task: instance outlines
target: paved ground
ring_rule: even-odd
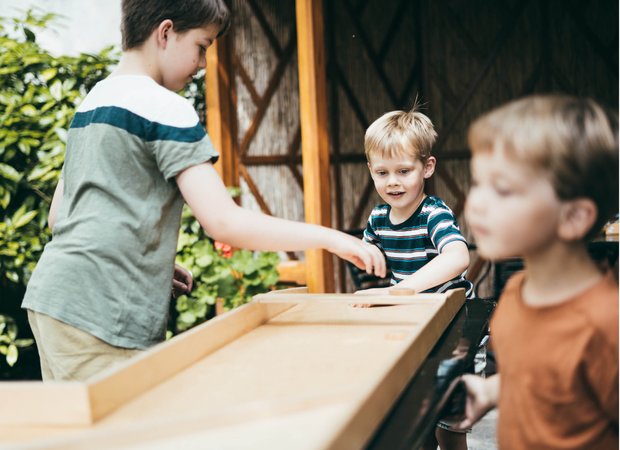
[[[496,433],[497,410],[493,410],[487,414],[484,418],[473,427],[472,432],[468,437],[468,450],[497,450],[496,437],[495,431]]]

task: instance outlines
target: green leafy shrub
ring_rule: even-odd
[[[27,322],[25,315],[19,308],[25,287],[45,245],[51,238],[46,225],[49,206],[63,164],[67,131],[78,103],[92,86],[109,73],[109,68],[118,61],[117,53],[110,47],[97,54],[82,54],[76,57],[52,56],[37,44],[35,31],[47,26],[56,16],[49,14],[38,14],[28,11],[24,17],[9,19],[0,17],[0,125],[0,291],[2,295],[0,310],[14,316],[4,315],[1,353],[11,367],[18,358],[18,349],[32,342],[17,339],[17,333]]]
[[[189,209],[185,208],[183,213],[182,224],[178,245],[177,262],[192,272],[194,279],[194,290],[188,295],[182,295],[177,298],[172,316],[174,320],[170,327],[173,332],[183,331],[204,321],[213,315],[216,302],[220,301],[224,309],[229,310],[248,302],[254,295],[269,291],[278,281],[277,265],[280,261],[278,254],[273,252],[253,252],[248,250],[234,249],[227,245],[210,239],[193,217]]]
[[[49,25],[56,17],[52,14],[38,14],[28,11],[24,17],[12,19],[0,17],[0,137],[0,293],[0,313],[4,313],[1,350],[7,362],[15,363],[17,350],[30,342],[17,339],[18,328],[27,330],[27,319],[20,307],[26,285],[44,247],[51,235],[47,227],[48,210],[64,159],[67,132],[78,104],[93,86],[108,75],[112,67],[118,62],[119,52],[110,46],[95,54],[81,54],[75,57],[51,55],[36,43],[36,32]],[[174,333],[188,329],[213,314],[212,306],[219,297],[228,309],[247,301],[255,293],[267,291],[277,280],[277,255],[270,253],[256,253],[238,250],[229,258],[215,248],[187,209],[184,214],[178,253],[179,263],[193,271],[195,291],[188,296],[181,296],[171,306],[177,319],[170,328]],[[204,123],[204,75],[196,79],[181,93],[192,102]]]
[[[5,283],[17,283],[25,286],[43,247],[50,237],[46,224],[50,200],[58,180],[63,162],[67,132],[77,104],[94,84],[109,73],[109,67],[117,61],[117,54],[110,47],[95,55],[83,54],[77,57],[55,57],[39,47],[33,30],[42,28],[55,16],[51,14],[38,16],[28,10],[24,19],[0,19],[0,132],[0,250],[0,287]]]
[[[12,367],[17,362],[18,356],[18,349],[31,346],[33,343],[33,339],[18,339],[17,336],[18,328],[13,318],[0,314],[0,355],[5,356],[7,364]]]

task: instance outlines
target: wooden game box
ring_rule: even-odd
[[[253,301],[177,336],[87,382],[0,382],[0,448],[57,449],[108,448],[155,449],[174,448],[229,449],[356,449],[363,448],[464,302],[464,291],[460,289],[441,294],[391,295],[362,297],[350,294],[308,294],[304,287],[255,296]],[[357,307],[360,302],[372,307]]]

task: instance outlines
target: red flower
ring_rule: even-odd
[[[228,244],[223,243],[215,240],[214,245],[215,249],[225,258],[229,258],[232,257],[233,251],[232,252],[232,247]]]

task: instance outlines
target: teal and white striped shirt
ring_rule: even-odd
[[[391,207],[387,204],[378,205],[371,212],[364,234],[364,240],[379,247],[385,254],[388,267],[391,272],[391,284],[395,285],[417,271],[438,255],[448,243],[457,241],[466,242],[460,231],[457,221],[452,211],[439,197],[427,196],[413,214],[405,221],[399,224],[392,224],[389,218]],[[473,294],[473,284],[465,279],[464,273],[440,286],[428,290],[428,292],[443,292],[448,289],[459,287],[465,287],[468,298]]]

